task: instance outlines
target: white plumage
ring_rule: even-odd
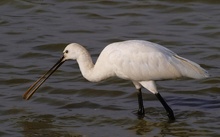
[[[174,120],[175,118],[172,110],[158,92],[154,81],[158,80],[169,79],[174,79],[182,77],[187,77],[197,79],[205,78],[209,76],[206,70],[202,68],[197,64],[187,59],[181,57],[176,54],[170,50],[162,46],[155,43],[150,42],[141,40],[127,40],[129,41],[118,42],[110,44],[104,48],[97,60],[95,64],[93,63],[90,55],[86,49],[82,46],[76,43],[69,44],[63,51],[64,56],[44,75],[29,88],[23,97],[28,100],[34,93],[53,72],[67,60],[75,60],[78,62],[82,75],[88,80],[92,82],[97,82],[115,76],[123,79],[130,80],[133,82],[138,92],[138,99],[139,107],[138,114],[143,116],[145,114],[143,104],[141,89],[142,86],[147,89],[154,94],[155,94],[166,110],[170,119]]]
[[[144,86],[146,82],[152,82],[156,80],[173,79],[182,77],[186,77],[198,79],[208,77],[208,73],[202,68],[197,64],[191,61],[181,57],[176,54],[170,50],[164,47],[154,43],[146,41],[138,40],[130,40],[126,41],[113,43],[105,47],[98,58],[94,67],[92,60],[89,54],[84,47],[78,44],[74,43],[68,45],[64,50],[64,58],[69,59],[76,59],[78,63],[83,76],[88,80],[93,82],[97,82],[105,79],[111,77],[116,76],[120,78],[130,80],[134,82],[136,87],[142,85],[150,91],[156,94],[155,86],[151,87],[150,85]],[[69,51],[66,55],[65,51]],[[73,57],[70,55],[74,55]]]

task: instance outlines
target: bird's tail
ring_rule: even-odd
[[[199,65],[198,64],[187,59],[181,57],[177,55],[173,56],[178,60],[178,64],[180,65],[175,66],[179,68],[177,69],[180,70],[182,75],[185,77],[193,78],[196,79],[200,79],[209,77],[209,76],[208,72]]]

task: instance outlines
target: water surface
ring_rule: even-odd
[[[34,1],[2,0],[0,4],[0,30],[1,44],[0,55],[1,59],[0,76],[1,83],[0,102],[0,121],[1,125],[0,136],[14,136],[37,137],[41,136],[54,137],[66,136],[83,137],[109,137],[116,136],[133,137],[138,136],[173,137],[209,136],[215,137],[220,135],[220,112],[219,86],[220,32],[220,2],[216,0],[190,1],[175,1],[171,0],[165,1],[98,1],[91,1],[49,0],[45,1],[41,0]],[[130,39],[139,39],[152,41],[162,45],[174,51],[180,55],[196,62],[209,71],[211,77],[204,80],[179,80],[157,81],[158,90],[175,112],[177,121],[170,124],[162,106],[154,95],[144,89],[144,103],[146,111],[146,118],[138,119],[134,113],[137,109],[137,99],[134,87],[130,81],[114,78],[98,83],[90,83],[82,77],[76,62],[70,61],[65,63],[38,91],[29,101],[22,100],[22,95],[35,80],[55,63],[62,54],[62,50],[68,43],[75,42],[82,44],[89,50],[95,61],[103,48],[110,43]]]

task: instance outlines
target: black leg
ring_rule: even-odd
[[[141,87],[140,90],[139,88],[137,92],[138,98],[138,102],[139,106],[138,113],[139,116],[144,117],[145,113],[143,102],[142,95]]]
[[[156,95],[156,96],[162,104],[165,109],[170,120],[175,120],[175,117],[173,111],[168,105],[159,93],[154,94]]]

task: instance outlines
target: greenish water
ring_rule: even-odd
[[[219,84],[220,34],[220,2],[216,0],[190,1],[175,1],[171,0],[165,1],[96,1],[44,0],[31,1],[27,0],[1,0],[0,5],[0,55],[1,59],[0,76],[1,83],[0,88],[0,121],[1,125],[0,136],[21,137],[38,137],[42,136],[53,137],[110,137],[114,136],[129,137],[149,136],[162,137],[220,137],[220,103],[219,94],[220,88]],[[70,61],[65,63],[38,91],[29,101],[22,100],[22,95],[35,80],[55,63],[62,54],[63,49],[68,43],[75,42],[85,45],[95,60],[103,48],[110,43],[130,39],[142,39],[158,43],[174,51],[180,55],[196,62],[209,71],[211,77],[204,80],[179,80],[157,81],[158,90],[175,112],[177,121],[169,123],[164,110],[157,98],[148,91],[144,90],[144,103],[147,116],[143,119],[138,119],[134,113],[137,109],[137,99],[134,87],[131,82],[114,78],[98,83],[92,83],[85,80],[81,75],[76,62]]]

